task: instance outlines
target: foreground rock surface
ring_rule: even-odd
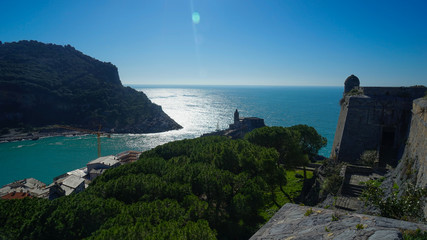
[[[270,240],[277,239],[291,239],[295,240],[308,239],[366,239],[372,240],[389,239],[403,239],[402,234],[402,230],[427,230],[427,225],[414,223],[387,218],[360,214],[355,214],[338,211],[319,208],[315,208],[293,204],[286,204],[259,230],[249,239],[253,240],[258,239]]]

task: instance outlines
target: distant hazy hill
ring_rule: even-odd
[[[0,128],[19,127],[36,127],[54,124],[65,124],[88,128],[96,128],[101,124],[104,129],[112,129],[116,132],[136,132],[141,133],[167,131],[182,127],[163,112],[160,106],[153,104],[144,94],[129,87],[123,87],[120,80],[116,66],[110,63],[101,62],[78,51],[69,45],[65,46],[46,44],[35,41],[21,41],[17,42],[0,44]]]

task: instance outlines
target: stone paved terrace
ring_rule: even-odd
[[[259,230],[249,240],[280,240],[284,239],[288,240],[329,239],[340,239],[344,240],[351,239],[385,240],[402,239],[402,230],[414,230],[419,229],[426,231],[427,225],[414,223],[392,219],[380,217],[339,211],[305,206],[301,206],[294,204],[286,204]],[[310,209],[312,210],[312,214],[306,214]]]

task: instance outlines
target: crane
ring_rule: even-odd
[[[98,153],[98,157],[101,157],[101,143],[100,139],[101,135],[106,136],[109,138],[112,136],[109,133],[101,132],[101,125],[99,125],[99,127],[98,131],[91,130],[79,128],[74,127],[65,125],[53,125],[52,128],[59,128],[71,130],[77,131],[90,134],[93,134],[97,136]]]

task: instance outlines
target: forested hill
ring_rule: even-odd
[[[144,93],[122,85],[118,74],[117,67],[110,63],[101,62],[78,51],[69,45],[64,46],[51,44],[46,44],[35,41],[21,41],[0,44],[0,128],[33,127],[39,127],[54,124],[62,124],[95,129],[101,124],[104,130],[114,130],[114,132],[126,132],[139,133],[158,132],[182,128],[182,127],[163,112],[160,106],[153,104]]]

